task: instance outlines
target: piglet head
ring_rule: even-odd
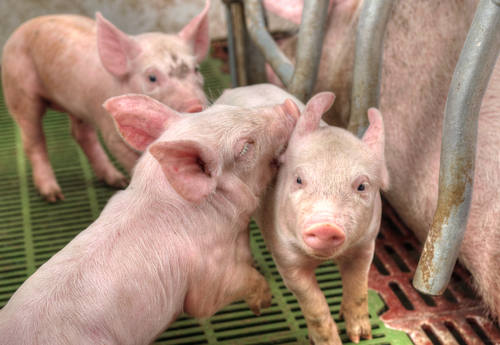
[[[212,195],[221,196],[237,205],[248,203],[253,206],[248,208],[249,213],[253,212],[257,202],[257,198],[276,172],[276,159],[290,137],[300,113],[296,105],[288,99],[284,104],[268,107],[249,109],[218,105],[207,109],[202,112],[186,116],[178,113],[161,103],[143,95],[126,95],[109,99],[104,105],[114,118],[118,129],[126,141],[133,147],[142,151],[146,150],[158,161],[165,176],[175,191],[183,198],[199,205]]]
[[[135,36],[130,36],[121,31],[108,21],[98,12],[96,13],[97,33],[97,43],[99,55],[103,67],[122,84],[122,94],[131,93],[145,94],[158,100],[179,112],[199,112],[206,106],[207,102],[203,89],[203,78],[200,72],[198,63],[204,59],[208,51],[209,45],[208,18],[209,1],[207,0],[204,10],[187,24],[178,34],[148,33]]]
[[[319,128],[319,117],[308,112],[306,108],[293,134],[283,158],[284,162],[278,177],[278,219],[282,229],[286,229],[288,237],[306,254],[321,259],[334,259],[359,242],[373,237],[379,215],[380,205],[374,205],[380,203],[379,190],[387,188],[388,178],[384,156],[384,132],[382,118],[380,112],[373,108],[368,111],[370,125],[361,141],[346,130],[329,126]]]

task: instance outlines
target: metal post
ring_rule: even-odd
[[[245,57],[246,61],[252,62],[246,64],[246,76],[248,85],[251,85],[263,83],[267,83],[266,64],[265,58],[253,41],[250,36],[246,27],[245,23]],[[266,28],[268,27],[266,15],[264,11],[260,14],[261,20],[263,21]]]
[[[498,35],[500,28],[500,0],[481,0],[478,7],[455,70],[448,93],[443,128],[439,181],[439,195],[437,209],[418,266],[413,283],[416,289],[426,294],[437,295],[444,293],[454,267],[468,222],[473,189],[478,120],[482,100],[500,51],[500,39]]]
[[[370,124],[367,117],[367,112],[370,107],[379,107],[380,84],[383,55],[383,50],[384,38],[387,25],[393,6],[394,0],[365,0],[363,6],[358,25],[356,39],[351,106],[350,120],[348,127],[349,131],[361,138]]]
[[[294,69],[293,65],[285,55],[278,47],[276,43],[267,30],[262,16],[263,10],[260,0],[244,0],[244,8],[246,19],[246,23],[249,34],[255,44],[264,56],[266,60],[274,70],[285,86],[289,85]]]
[[[233,23],[234,44],[236,59],[236,71],[238,78],[238,82],[237,86],[247,86],[247,79],[245,65],[246,65],[245,58],[245,31],[244,20],[243,7],[241,3],[236,1],[232,1],[230,5],[232,15]]]
[[[228,57],[231,76],[231,84],[234,88],[238,86],[238,80],[236,70],[237,72],[236,61],[236,55],[234,43],[233,28],[233,18],[231,8],[231,0],[223,0],[226,5],[227,22],[228,34],[227,40],[228,48]]]
[[[313,89],[316,83],[322,51],[325,30],[328,14],[328,0],[305,0],[298,38],[294,72],[287,90],[293,95],[305,103],[310,97]]]

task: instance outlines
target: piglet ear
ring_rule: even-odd
[[[145,95],[133,94],[110,98],[102,105],[114,117],[117,128],[127,143],[137,150],[143,151],[163,133],[168,126],[182,118],[182,116],[165,105]]]
[[[386,165],[385,156],[385,141],[384,126],[381,112],[375,108],[370,108],[368,111],[368,116],[370,124],[363,137],[362,141],[372,150],[373,154],[380,158],[381,166],[381,170],[380,174],[381,182],[380,189],[386,189],[389,184],[389,178]]]
[[[335,94],[331,92],[323,92],[317,94],[309,100],[302,114],[299,119],[293,134],[293,136],[302,136],[312,132],[319,128],[322,115],[331,107],[335,99]]]
[[[116,76],[124,76],[129,70],[129,62],[135,58],[141,51],[139,44],[133,40],[133,38],[124,33],[104,18],[100,12],[96,12],[97,34],[97,44],[99,56],[102,64],[108,72]]]
[[[209,48],[210,40],[209,35],[209,31],[208,12],[210,3],[209,0],[206,0],[206,4],[204,10],[197,16],[190,21],[177,35],[182,39],[189,45],[193,48],[193,52],[198,62],[202,61],[206,56]]]
[[[204,202],[210,194],[215,190],[218,172],[219,162],[217,154],[213,150],[206,146],[191,140],[159,142],[155,143],[149,148],[149,152],[158,160],[166,177],[174,189],[180,196],[186,200],[196,204],[200,204]]]

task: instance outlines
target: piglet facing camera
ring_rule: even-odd
[[[244,299],[255,314],[259,314],[261,308],[271,306],[270,286],[248,261],[251,256],[247,228],[250,217],[257,207],[261,193],[276,173],[275,160],[290,137],[299,115],[298,109],[289,103],[251,109],[217,105],[195,114],[182,114],[144,95],[127,95],[110,99],[104,105],[116,120],[118,130],[132,147],[145,151],[134,171],[130,185],[112,197],[97,220],[42,266],[20,287],[0,312],[0,333],[3,344],[149,344],[183,312],[195,317],[208,317],[232,301]],[[141,121],[145,116],[151,121]]]
[[[2,81],[6,104],[13,118],[19,126],[25,152],[32,165],[34,184],[41,195],[51,203],[64,198],[49,161],[42,124],[42,119],[47,108],[67,112],[70,117],[72,135],[84,151],[98,178],[113,187],[122,188],[128,184],[128,179],[113,166],[99,142],[96,131],[100,131],[108,148],[126,170],[130,173],[140,154],[128,146],[116,130],[113,119],[101,106],[104,101],[111,97],[129,93],[146,94],[181,112],[200,112],[206,105],[207,101],[203,91],[203,78],[198,69],[198,64],[206,56],[209,47],[208,16],[209,1],[203,12],[194,18],[178,34],[148,33],[132,36],[121,31],[97,12],[96,20],[76,15],[56,15],[37,17],[21,25],[10,37],[3,48],[2,69]]]
[[[338,264],[343,283],[343,296],[340,313],[345,320],[348,335],[353,342],[359,342],[360,338],[371,339],[371,329],[368,312],[367,287],[368,272],[373,255],[376,235],[379,231],[381,214],[381,202],[379,190],[387,188],[388,178],[384,156],[384,133],[382,117],[379,111],[373,108],[368,111],[370,126],[361,141],[344,129],[328,126],[319,127],[321,116],[330,106],[312,107],[308,104],[295,129],[287,149],[281,158],[281,165],[275,188],[276,192],[268,194],[257,216],[263,235],[286,285],[294,294],[298,300],[308,325],[310,339],[316,344],[341,344],[337,328],[332,318],[328,304],[314,276],[314,270],[323,261],[332,260]]]

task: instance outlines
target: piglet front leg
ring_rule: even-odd
[[[277,265],[278,269],[284,280],[286,286],[294,295],[298,301],[307,324],[311,344],[320,345],[341,345],[342,343],[340,339],[338,329],[331,315],[330,309],[325,297],[316,280],[315,271],[318,262],[307,266],[291,265],[289,266]],[[283,260],[276,260],[274,261],[283,263]]]
[[[355,248],[355,254],[345,260],[338,263],[339,270],[342,278],[343,286],[343,295],[339,316],[345,320],[347,334],[354,343],[360,342],[360,337],[366,339],[372,339],[368,307],[368,273],[373,256],[375,244],[373,240],[359,248]]]

